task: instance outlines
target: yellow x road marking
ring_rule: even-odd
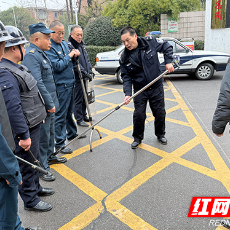
[[[124,206],[120,204],[120,201],[157,174],[173,163],[176,163],[212,178],[221,182],[230,194],[230,173],[228,168],[218,152],[199,124],[186,104],[173,85],[169,80],[166,80],[167,86],[164,91],[170,90],[174,96],[174,98],[165,98],[165,100],[176,102],[176,106],[172,107],[166,111],[168,114],[174,111],[181,110],[187,119],[187,122],[166,117],[166,120],[180,125],[190,127],[196,136],[172,152],[169,153],[146,144],[141,143],[140,148],[157,155],[163,158],[151,166],[140,173],[128,181],[115,191],[108,195],[90,182],[63,164],[57,165],[53,165],[52,168],[54,169],[69,181],[75,185],[86,194],[95,200],[95,204],[67,223],[58,230],[71,230],[82,229],[88,225],[94,220],[99,217],[104,208],[102,201],[106,196],[105,202],[106,210],[132,229],[157,230],[155,228],[136,215]],[[180,158],[185,154],[198,145],[202,145],[213,165],[215,170],[203,166],[185,159]],[[125,135],[123,135],[132,130],[132,126],[127,127],[117,132],[114,132],[98,126],[98,129],[107,136],[102,139],[93,142],[93,148],[103,144],[115,138],[130,144],[133,140]],[[97,103],[102,103],[108,106],[107,108],[97,112],[100,113],[105,112],[115,108],[117,104],[101,101],[99,97],[116,92],[121,92],[122,90],[111,88],[109,88],[107,84],[103,84],[96,87],[109,89],[111,91],[97,96]],[[74,151],[71,155],[64,156],[69,160],[89,150],[89,145],[88,145]],[[125,106],[121,109],[132,111],[134,109]],[[151,116],[146,120],[151,121],[155,118]],[[216,229],[220,230],[224,227],[219,227]]]

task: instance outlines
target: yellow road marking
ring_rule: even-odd
[[[122,222],[124,223],[132,229],[148,229],[155,230],[157,229],[150,225],[119,203],[123,199],[149,180],[151,178],[163,170],[171,164],[176,163],[190,169],[219,181],[223,184],[230,194],[230,172],[220,155],[199,124],[178,92],[170,81],[166,80],[167,86],[164,86],[165,91],[171,91],[174,98],[165,98],[166,101],[171,101],[179,103],[166,111],[168,114],[175,111],[181,111],[185,115],[187,122],[181,121],[166,117],[166,121],[191,128],[194,132],[195,136],[189,141],[170,153],[164,151],[148,145],[144,143],[140,144],[140,148],[153,154],[160,156],[160,160],[131,179],[115,191],[108,195],[91,183],[64,165],[53,165],[52,167],[68,180],[74,184],[86,194],[93,198],[97,203],[90,207],[67,224],[60,228],[61,230],[74,229],[82,229],[88,225],[99,216],[103,208],[101,200],[107,196],[105,202],[107,210]],[[185,154],[198,145],[202,145],[213,165],[215,170],[203,166],[185,159],[180,158]],[[130,144],[133,139],[123,135],[131,131],[133,127],[131,125],[116,132],[111,131],[99,126],[97,128],[107,136],[102,139],[93,142],[93,147],[101,145],[115,138]],[[70,155],[65,155],[69,160],[89,150],[89,145],[88,145],[76,150]],[[110,106],[105,109],[99,111],[99,114],[115,108],[116,104],[103,101],[97,99],[96,102]],[[98,97],[122,91],[104,87],[110,83],[98,86],[96,87],[105,88],[113,91],[97,95]],[[121,108],[133,113],[133,108],[124,106]],[[153,121],[154,117],[148,112],[148,122]],[[224,227],[219,227],[216,229],[220,230]]]
[[[106,203],[107,211],[109,211],[111,213],[122,222],[129,226],[131,229],[140,230],[158,230],[147,223],[139,217],[129,210],[124,206],[117,202],[112,200],[106,200],[105,205]]]
[[[91,223],[92,223],[93,220],[97,219],[101,212],[104,208],[101,203],[102,202],[98,202],[83,212],[73,219],[71,221],[60,228],[58,229],[61,230],[79,230],[84,228]]]

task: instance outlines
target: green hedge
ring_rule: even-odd
[[[120,44],[121,43],[120,32],[120,28],[114,28],[111,23],[111,18],[105,17],[106,16],[101,16],[90,22],[88,23],[84,29],[83,34],[84,34],[84,38],[83,39],[86,45],[93,46],[116,46]]]
[[[195,40],[194,42],[195,50],[204,50],[204,41],[202,40]]]
[[[96,57],[97,53],[106,52],[111,51],[116,49],[118,47],[112,46],[86,46],[87,54],[88,52],[89,59],[93,67],[96,63]]]

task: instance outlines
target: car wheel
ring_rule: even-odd
[[[121,70],[119,69],[116,74],[117,80],[120,84],[123,84],[123,80],[121,76]]]
[[[195,75],[197,79],[202,80],[207,80],[211,78],[213,76],[214,72],[214,68],[211,64],[207,63],[201,63],[203,64],[199,65],[195,72]]]

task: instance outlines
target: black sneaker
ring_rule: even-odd
[[[161,137],[157,137],[158,141],[163,145],[167,145],[167,139],[163,136]]]
[[[63,149],[58,153],[68,154],[71,154],[73,151],[69,148],[65,148]],[[56,153],[60,148],[55,148],[56,149]]]
[[[87,122],[89,122],[90,121],[88,117],[84,117],[84,121]]]
[[[89,123],[88,125],[84,120],[80,122],[77,122],[78,125],[84,127],[89,127]]]
[[[131,148],[134,149],[138,148],[138,147],[141,142],[141,140],[134,140],[132,144],[131,143]]]
[[[70,141],[74,139],[79,135],[77,134],[75,134],[75,135],[69,138],[66,138]],[[88,137],[84,134],[85,135],[82,135],[79,139],[85,138]]]
[[[24,207],[25,210],[31,211],[44,212],[48,211],[52,209],[52,205],[46,202],[40,201],[37,205],[31,208]]]

